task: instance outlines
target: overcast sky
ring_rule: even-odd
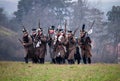
[[[88,0],[89,3],[91,3],[91,6],[95,7],[95,6],[104,11],[105,12],[106,12],[111,9],[112,6],[115,5],[120,5],[120,0]],[[3,7],[8,14],[11,15],[12,15],[13,12],[17,10],[17,5],[19,0],[0,0],[0,7]],[[73,0],[76,1],[78,0]],[[92,5],[93,4],[95,5]]]

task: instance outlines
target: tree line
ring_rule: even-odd
[[[113,6],[111,10],[107,12],[106,17],[107,15],[107,20],[104,20],[104,12],[103,12],[97,8],[91,8],[88,3],[87,0],[79,0],[76,2],[74,2],[71,0],[32,0],[20,0],[18,3],[18,10],[14,12],[14,16],[16,16],[9,20],[5,14],[4,11],[4,9],[0,8],[0,24],[17,32],[20,31],[21,31],[22,27],[20,26],[24,25],[29,31],[33,28],[37,28],[39,20],[40,20],[41,27],[46,31],[49,26],[53,25],[57,27],[58,25],[62,27],[64,25],[64,21],[67,19],[69,23],[68,24],[67,28],[73,30],[78,27],[80,27],[81,28],[83,24],[86,24],[86,30],[89,30],[91,24],[95,19],[95,23],[93,28],[93,32],[91,35],[94,44],[93,47],[93,51],[94,55],[93,59],[103,62],[117,62],[118,49],[117,51],[115,50],[119,48],[118,47],[118,45],[120,41],[120,29],[119,25],[120,15],[120,6]],[[108,49],[111,49],[114,51],[112,52],[111,52],[106,48],[108,45]],[[79,32],[77,32],[76,36],[79,36]],[[111,48],[110,47],[111,45]]]

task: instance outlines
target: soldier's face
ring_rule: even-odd
[[[54,30],[49,30],[50,35],[51,34],[54,34]]]
[[[61,31],[61,35],[64,35],[63,31],[62,33]]]
[[[43,33],[40,31],[38,31],[38,35],[41,35]]]
[[[84,33],[82,32],[80,32],[80,37],[83,37],[84,35]]]
[[[68,33],[68,37],[71,37],[73,35],[70,33]]]

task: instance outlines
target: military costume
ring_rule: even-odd
[[[51,60],[52,61],[50,62],[55,64],[56,62],[54,56],[55,58],[54,49],[54,37],[55,29],[54,31],[55,27],[56,26],[51,26],[48,30],[48,41],[49,51]]]
[[[31,37],[29,37],[28,33],[24,28],[23,31],[23,40],[22,38],[23,42],[23,45],[25,49],[26,53],[26,56],[24,58],[26,63],[28,63],[28,59],[31,59],[34,64],[35,60],[35,56],[34,51],[33,49],[34,49]]]
[[[35,28],[34,29],[33,27],[31,36],[33,44],[35,42],[35,38],[37,34],[35,33],[37,33]]]
[[[39,27],[36,32],[36,29],[32,29],[32,31],[31,38],[28,34],[28,33],[24,28],[23,33],[24,33],[23,37],[23,41],[22,45],[23,44],[26,51],[25,62],[28,63],[28,59],[31,59],[33,63],[37,63],[38,62],[43,64],[45,60],[45,56],[47,53],[47,45],[46,45],[48,42],[50,56],[51,58],[51,63],[56,63],[61,64],[65,63],[65,59],[69,60],[68,61],[68,64],[74,64],[76,59],[78,64],[79,64],[81,59],[80,53],[79,50],[79,45],[81,49],[81,53],[83,61],[86,65],[86,63],[91,63],[91,55],[92,57],[91,50],[91,40],[87,33],[84,29],[85,29],[85,25],[83,25],[82,30],[80,32],[80,38],[76,40],[74,37],[75,32],[73,35],[72,31],[68,31],[67,36],[66,33],[66,27],[65,25],[65,30],[61,29],[60,28],[55,31],[55,27],[53,26],[51,26],[48,30],[48,36],[45,36],[43,33],[42,27],[41,29],[39,24]]]
[[[32,32],[31,36],[33,44],[34,50],[33,48],[34,53],[36,50],[36,46],[35,48],[36,43],[35,45],[35,39],[37,35],[36,29],[34,28],[32,28]],[[35,56],[35,63],[38,63],[38,59],[36,53]]]
[[[65,53],[66,55],[65,50],[64,45],[63,45],[65,41],[65,37],[64,34],[63,29],[58,29],[55,36],[54,41],[54,54],[55,54],[54,58],[55,58],[57,63],[62,64],[60,63],[65,63]]]
[[[46,36],[43,35],[42,28],[41,28],[37,30],[37,34],[35,38],[35,44],[36,42],[35,47],[36,50],[35,53],[37,56],[40,64],[41,62],[43,65],[45,58],[45,56],[47,52],[46,47],[47,40]]]
[[[79,44],[81,48],[81,52],[83,60],[83,61],[86,65],[87,61],[89,63],[91,63],[91,55],[92,57],[91,52],[91,40],[86,31],[84,31],[85,25],[83,25],[81,32],[80,30],[80,35]]]
[[[74,37],[73,36],[72,31],[68,31],[67,37],[66,38],[64,44],[66,46],[67,54],[66,58],[67,58],[69,64],[74,64],[74,55],[76,51],[76,41]]]

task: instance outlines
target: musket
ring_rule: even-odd
[[[22,45],[23,45],[23,41],[20,39],[18,39]]]
[[[95,20],[94,20],[91,25],[90,29],[92,29],[95,22]]]
[[[89,28],[88,34],[91,34],[93,30],[93,26],[95,22],[95,20],[94,20],[91,25],[90,30]]]
[[[40,29],[40,20],[39,18],[38,26]]]
[[[47,35],[48,39],[50,37],[49,30],[49,26],[48,28],[47,31],[48,29],[47,33],[48,37]]]
[[[67,24],[67,20],[65,20],[65,29],[64,27],[65,32],[65,36],[66,36],[67,26],[66,28]]]
[[[78,26],[74,31],[73,33],[73,37],[75,35],[79,28]]]
[[[67,24],[67,20],[65,20],[65,35],[66,33],[67,27],[66,29]]]
[[[25,31],[26,29],[24,25],[23,24],[22,26]]]

